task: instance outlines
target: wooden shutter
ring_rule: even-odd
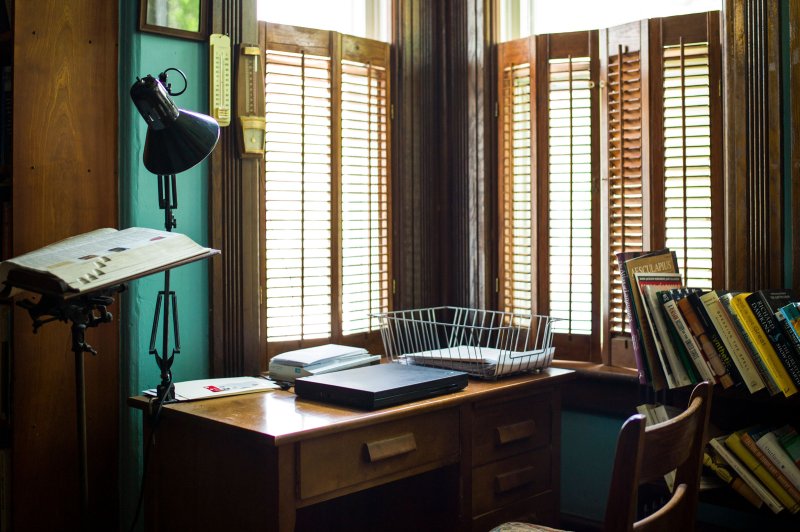
[[[331,228],[333,213],[331,189],[332,102],[330,32],[298,29],[281,25],[267,24],[266,65],[265,235],[266,315],[267,341],[325,338],[331,335],[332,257]]]
[[[597,287],[599,233],[597,201],[597,171],[599,167],[597,152],[597,93],[594,89],[597,76],[597,31],[538,36],[537,41],[537,76],[544,90],[538,95],[540,102],[537,118],[539,187],[546,238],[539,237],[542,256],[548,258],[546,272],[539,271],[539,283],[545,283],[540,297],[545,298],[549,315],[563,319],[555,324],[555,332],[568,334],[572,342],[577,335],[585,338],[566,351],[580,351],[586,356],[589,352],[589,338],[597,329],[599,312]]]
[[[662,232],[654,232],[655,245],[665,245],[677,253],[680,271],[687,285],[705,288],[723,286],[723,208],[720,61],[719,20],[717,12],[650,20],[651,45],[653,124],[651,143],[653,186],[654,230],[664,228]]]
[[[616,253],[641,251],[649,247],[648,199],[649,159],[645,146],[647,142],[647,132],[643,125],[647,123],[647,79],[643,78],[643,66],[647,60],[646,50],[643,46],[647,28],[646,22],[637,22],[600,31],[601,75],[605,81],[605,97],[602,102],[603,144],[601,151],[606,178],[603,189],[604,218],[607,225],[605,236],[607,240],[604,269],[607,286],[607,328],[610,336],[630,333],[628,317],[625,308]]]
[[[385,43],[343,35],[341,39],[340,119],[341,189],[341,327],[343,335],[374,330],[379,326],[376,320],[371,314],[388,310],[389,302],[389,170],[389,46]]]
[[[339,341],[343,335],[362,334],[378,330],[378,322],[371,314],[388,310],[390,273],[389,122],[389,48],[388,44],[326,31],[266,24],[265,64],[266,69],[265,236],[265,308],[267,339],[270,354],[281,348],[329,339]]]
[[[535,192],[532,168],[533,147],[532,108],[534,102],[533,63],[532,38],[526,38],[499,44],[498,49],[499,112],[498,116],[499,168],[500,182],[499,199],[501,256],[499,288],[503,311],[531,314],[534,310],[532,266],[534,262],[535,220],[534,216]]]

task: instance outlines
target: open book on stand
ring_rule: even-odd
[[[24,290],[44,294],[67,297],[111,286],[202,259],[219,253],[219,251],[201,246],[183,234],[154,229],[134,227],[122,230],[104,228],[68,238],[23,255],[18,256],[0,263],[0,286],[2,293],[12,295],[15,291]]]

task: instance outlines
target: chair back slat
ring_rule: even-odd
[[[693,530],[704,447],[707,441],[707,428],[711,404],[711,387],[706,381],[697,385],[692,392],[687,409],[673,419],[646,428],[644,416],[638,415],[631,416],[622,427],[618,440],[606,513],[605,526],[607,531],[650,530]],[[672,495],[665,505],[649,516],[637,522],[636,515],[639,485],[655,480],[676,469],[675,483]]]

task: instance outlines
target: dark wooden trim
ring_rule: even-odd
[[[208,4],[209,0],[198,0],[199,4],[198,9],[198,30],[194,31],[186,30],[153,24],[147,23],[147,10],[148,4],[155,0],[140,0],[139,24],[138,27],[140,31],[194,40],[203,41],[208,37]]]
[[[726,288],[753,290],[783,285],[782,235],[783,227],[780,157],[780,97],[778,4],[776,0],[756,0],[749,2],[726,0],[724,7],[725,21],[725,52],[724,106],[726,138],[725,149],[726,201]]]
[[[261,219],[263,196],[261,160],[251,158],[239,159],[234,120],[231,126],[222,129],[219,145],[211,157],[209,230],[211,246],[222,250],[221,260],[214,260],[210,269],[211,300],[212,304],[211,321],[212,372],[216,376],[255,374],[266,369],[263,340],[261,312],[261,265],[263,261]],[[257,43],[259,38],[255,0],[214,0],[212,15],[212,32],[228,34],[235,50],[239,44]],[[233,101],[233,108],[239,110],[239,101]]]
[[[787,250],[791,255],[792,287],[796,293],[800,293],[800,243],[798,239],[800,235],[800,98],[798,94],[800,87],[800,0],[789,0],[788,8],[789,50],[789,92],[788,96],[790,109],[790,132],[784,132],[790,136],[789,143],[791,151],[791,160],[789,169],[791,186],[791,249]]]

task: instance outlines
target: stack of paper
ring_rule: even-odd
[[[400,357],[413,364],[431,366],[467,372],[474,375],[483,376],[497,376],[511,374],[523,370],[544,368],[549,364],[555,348],[542,349],[522,352],[513,352],[491,348],[461,345],[448,348],[436,349],[407,354]]]
[[[280,354],[271,359],[269,365],[269,375],[271,379],[279,381],[294,382],[295,378],[320,374],[374,364],[380,361],[380,355],[370,355],[365,349],[334,344],[326,344],[324,345],[296,350]]]
[[[259,377],[236,377],[230,378],[204,379],[174,383],[176,401],[185,401],[265,391],[274,390],[280,388],[275,382]],[[156,397],[156,389],[144,390],[144,395]]]

